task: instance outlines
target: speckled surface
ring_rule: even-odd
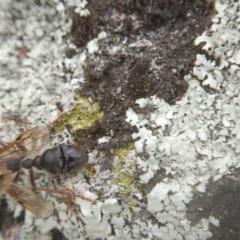
[[[237,239],[239,229],[239,220],[226,222],[226,218],[232,219],[233,215],[223,215],[227,208],[225,202],[221,203],[216,197],[221,185],[227,182],[232,191],[238,190],[238,175],[235,169],[239,168],[239,98],[240,58],[239,41],[240,37],[239,22],[239,1],[216,0],[215,5],[216,13],[213,17],[210,29],[197,37],[192,43],[199,46],[192,69],[183,78],[184,83],[173,82],[175,88],[170,86],[167,91],[175,93],[173,102],[168,95],[151,95],[151,91],[143,95],[127,95],[128,91],[124,83],[119,87],[117,77],[113,77],[118,64],[107,65],[100,54],[110,46],[109,53],[122,55],[124,48],[136,47],[147,49],[156,46],[156,42],[143,39],[141,34],[137,43],[124,45],[124,33],[117,41],[114,37],[110,42],[111,30],[102,28],[97,32],[86,27],[93,23],[82,24],[79,31],[85,36],[81,39],[78,34],[67,37],[71,28],[71,21],[67,12],[69,6],[74,6],[75,12],[83,16],[91,17],[86,0],[64,3],[53,1],[34,3],[30,1],[17,2],[13,1],[1,1],[0,52],[0,101],[2,121],[1,126],[1,138],[8,142],[13,139],[23,130],[53,120],[59,113],[58,108],[67,112],[70,117],[63,120],[56,128],[60,136],[54,138],[55,143],[77,141],[88,151],[89,163],[83,170],[76,173],[53,177],[43,172],[37,172],[36,184],[40,187],[67,189],[96,201],[96,204],[77,198],[64,197],[43,192],[38,193],[54,205],[55,210],[53,215],[46,219],[38,219],[29,212],[25,211],[25,218],[14,222],[15,229],[21,225],[21,230],[17,232],[2,228],[2,240],[14,234],[20,239],[34,239],[45,236],[54,239],[52,229],[57,229],[68,239],[208,239],[219,239],[223,236],[229,239]],[[126,17],[115,10],[112,23],[115,30],[124,29],[131,18],[134,22],[133,29],[143,23],[133,18],[134,14]],[[110,98],[106,85],[101,79],[107,71],[94,68],[91,76],[87,65],[94,63],[101,67],[100,62],[111,69],[108,73],[114,84],[109,83],[116,98]],[[150,60],[150,77],[159,76],[165,63],[159,65],[150,58],[160,60],[154,54],[148,56]],[[21,217],[22,208],[9,200],[8,205],[14,213],[14,219]],[[119,79],[137,77],[126,67],[124,72],[117,71]],[[21,178],[22,184],[28,185],[28,174],[25,170]],[[110,99],[108,107],[104,102],[95,89]],[[126,122],[124,126],[121,122],[111,127],[118,115]],[[111,104],[116,117],[109,120],[111,111]],[[70,90],[78,92],[78,97],[74,97]],[[122,101],[123,107],[119,106],[118,97]],[[70,49],[74,52],[73,56],[68,56]],[[114,104],[122,110],[117,113]],[[135,103],[125,100],[125,95]],[[214,200],[219,209],[214,209]],[[125,66],[131,66],[130,60]],[[174,68],[173,73],[181,69]],[[181,86],[181,91],[175,86]],[[119,28],[114,25],[117,21]],[[128,132],[132,140],[127,137]],[[207,208],[205,203],[212,207]],[[85,76],[84,69],[88,72]]]

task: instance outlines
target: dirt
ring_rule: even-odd
[[[196,56],[200,51],[201,46],[195,47],[193,43],[196,37],[208,29],[211,23],[211,18],[214,14],[213,3],[207,5],[207,1],[146,1],[142,0],[130,1],[103,1],[89,1],[88,8],[92,15],[87,18],[77,16],[70,7],[69,13],[73,20],[73,25],[70,39],[79,47],[84,48],[89,39],[97,36],[99,32],[103,31],[107,32],[107,38],[101,42],[99,53],[88,58],[85,73],[86,83],[79,92],[84,96],[89,97],[100,104],[102,109],[105,113],[101,121],[97,122],[87,138],[80,140],[80,144],[87,149],[91,150],[97,148],[106,153],[106,159],[111,159],[118,147],[125,147],[132,139],[131,135],[136,129],[125,122],[127,108],[133,108],[135,112],[148,114],[148,109],[139,109],[135,103],[136,99],[149,97],[153,95],[165,100],[170,105],[174,104],[183,97],[187,90],[188,84],[183,77],[190,72],[193,66]],[[100,146],[96,142],[99,137],[112,135],[111,141]],[[112,161],[108,161],[110,168]],[[112,51],[118,47],[118,51]]]
[[[89,133],[88,137],[79,141],[83,148],[91,150],[96,148],[105,152],[105,160],[102,164],[104,168],[111,168],[111,160],[116,150],[133,141],[131,135],[136,129],[125,122],[126,110],[130,107],[138,113],[148,114],[149,109],[139,109],[135,103],[136,99],[149,97],[155,95],[172,105],[182,98],[187,91],[188,85],[184,78],[192,69],[195,60],[196,54],[200,52],[201,46],[195,47],[192,41],[208,29],[211,23],[211,19],[214,14],[213,3],[207,5],[207,1],[194,1],[186,0],[182,1],[166,0],[151,1],[143,0],[120,0],[114,1],[106,0],[92,1],[87,4],[92,16],[83,19],[73,12],[73,8],[69,8],[69,15],[74,22],[69,37],[76,46],[84,50],[88,41],[98,35],[103,30],[109,35],[101,42],[99,53],[88,58],[85,71],[86,82],[79,93],[99,103],[104,112],[104,116]],[[149,184],[144,187],[146,192],[166,174],[160,171]],[[97,144],[98,137],[113,135],[110,142],[101,145]],[[0,210],[2,216],[9,215],[7,206],[2,204]],[[0,224],[1,231],[8,229],[12,222],[2,222]],[[65,54],[69,59],[78,52],[70,48]],[[59,231],[52,230],[53,239],[60,239]],[[238,229],[233,222],[232,228],[228,228],[230,232]],[[214,198],[208,201],[213,203]],[[15,219],[17,225],[19,221]],[[116,48],[120,49],[114,52]]]

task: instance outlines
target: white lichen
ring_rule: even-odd
[[[195,44],[205,43],[203,48],[215,60],[210,60],[203,54],[198,54],[192,73],[184,78],[189,84],[189,88],[185,96],[173,106],[154,96],[136,101],[140,108],[150,107],[150,118],[136,113],[130,107],[126,113],[126,122],[138,129],[133,135],[136,153],[132,150],[125,165],[136,162],[138,167],[142,172],[139,177],[141,183],[147,184],[161,168],[166,171],[166,177],[150,189],[147,195],[147,206],[139,203],[135,208],[128,203],[118,202],[115,196],[121,189],[121,183],[112,185],[113,173],[109,170],[101,170],[98,166],[94,167],[96,172],[88,183],[81,172],[75,177],[64,176],[64,187],[93,200],[97,200],[97,205],[78,198],[74,202],[77,211],[72,211],[70,205],[63,201],[63,197],[43,192],[38,193],[51,203],[58,214],[44,220],[38,219],[32,214],[26,211],[25,221],[20,230],[23,239],[35,239],[38,233],[47,233],[55,227],[70,239],[102,238],[113,239],[143,239],[142,236],[148,236],[148,239],[205,239],[210,238],[209,223],[219,227],[219,221],[212,216],[192,226],[186,217],[187,205],[193,199],[193,190],[204,192],[210,178],[216,180],[228,173],[231,166],[239,167],[240,135],[239,81],[240,75],[239,22],[235,16],[238,12],[239,2],[216,0],[217,15],[213,19],[213,23],[210,30],[211,35],[206,32],[195,40]],[[3,37],[0,41],[0,82],[2,87],[0,91],[0,114],[17,111],[22,118],[26,117],[29,125],[37,125],[41,114],[49,121],[57,115],[56,107],[46,105],[54,96],[64,95],[62,101],[64,108],[70,111],[69,100],[72,96],[62,93],[79,87],[84,82],[83,73],[88,54],[93,54],[99,51],[99,41],[107,36],[102,32],[88,43],[87,50],[77,54],[70,59],[65,57],[66,48],[74,48],[73,44],[64,41],[65,36],[71,25],[65,13],[66,6],[60,1],[49,1],[49,5],[43,4],[40,9],[28,1],[16,2],[1,0],[0,32]],[[6,141],[12,140],[18,133],[14,121],[8,121],[6,131],[1,133]],[[75,12],[88,17],[87,1],[70,1],[68,6],[75,6]],[[37,186],[53,188],[50,175],[38,172]],[[13,25],[12,11],[20,8],[24,18],[18,18]],[[19,215],[21,209],[9,200],[9,207],[15,210],[15,216]],[[141,201],[144,196],[134,188],[131,194]],[[89,163],[95,164],[97,153],[89,153]],[[148,41],[135,42],[132,47],[151,45]],[[102,190],[105,200],[98,201],[96,193]],[[109,142],[109,136],[99,139],[99,143]],[[211,94],[205,91],[203,87],[209,87],[215,91]],[[29,183],[26,177],[20,180],[28,187]],[[143,212],[142,218],[136,218],[135,213]],[[119,163],[120,159],[116,157],[113,164]],[[65,68],[73,73],[65,74]],[[0,127],[5,127],[6,122],[2,122]],[[111,50],[117,52],[119,48],[117,47]],[[113,228],[116,236],[111,236]],[[50,18],[51,22],[46,21]]]

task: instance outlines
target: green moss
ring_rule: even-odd
[[[62,118],[55,126],[55,131],[57,132],[61,132],[66,125],[71,134],[76,135],[81,138],[82,137],[87,136],[88,134],[89,129],[93,127],[96,121],[103,117],[104,113],[103,110],[102,112],[98,103],[91,103],[87,98],[83,97],[80,95],[76,95],[75,98],[79,103],[76,105],[70,114]]]
[[[79,209],[79,205],[75,203],[75,198],[69,197],[63,197],[63,199],[65,203],[70,211],[81,211],[81,209]]]
[[[95,159],[95,164],[97,164],[105,157],[105,153],[102,151],[98,152],[98,153]]]
[[[118,162],[114,165],[113,170],[113,174],[115,175],[115,179],[113,180],[113,184],[119,185],[123,186],[123,190],[119,191],[119,196],[123,196],[130,195],[132,191],[133,188],[136,189],[137,176],[135,172],[137,166],[135,160],[133,161],[128,161],[128,156],[130,151],[131,151],[135,145],[131,144],[124,148],[120,149],[116,151],[116,154],[119,158]]]
[[[137,204],[134,198],[131,197],[129,200],[129,204],[132,206],[137,206]]]
[[[106,154],[102,151],[101,150],[98,154],[98,158],[100,159],[104,157],[105,155]]]
[[[70,172],[69,176],[72,178],[77,176],[78,172],[79,171],[73,171],[71,172]]]
[[[89,164],[89,166],[88,164],[85,170],[86,177],[87,175],[90,179],[96,172],[96,171],[93,165]]]
[[[134,146],[133,144],[129,144],[126,148],[122,148],[117,150],[115,154],[121,159],[119,160],[123,160],[126,159],[127,155],[128,156],[130,149],[131,151],[134,147]]]
[[[97,194],[98,198],[100,201],[104,201],[105,199],[105,197],[103,191],[99,191]]]

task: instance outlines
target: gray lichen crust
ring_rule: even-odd
[[[39,124],[39,116],[43,115],[45,124],[57,115],[57,108],[47,103],[58,94],[62,96],[50,101],[69,114],[54,127],[57,132],[53,144],[77,141],[88,152],[89,162],[80,172],[53,177],[43,172],[36,172],[36,186],[70,191],[95,201],[94,203],[82,199],[42,192],[37,193],[53,204],[55,210],[53,215],[45,219],[37,219],[31,212],[25,211],[25,218],[20,223],[14,222],[7,230],[1,226],[3,239],[8,232],[22,239],[35,239],[43,235],[50,236],[53,229],[58,229],[68,240],[83,239],[178,239],[201,240],[224,236],[217,233],[219,225],[223,223],[223,210],[219,208],[219,212],[211,205],[211,214],[199,199],[207,192],[215,196],[214,187],[209,188],[228,175],[227,182],[237,178],[230,175],[234,169],[239,168],[239,124],[240,114],[239,101],[240,55],[239,2],[231,0],[216,0],[215,5],[216,14],[213,18],[211,28],[195,39],[194,43],[202,51],[197,54],[191,72],[190,63],[185,57],[182,65],[177,61],[177,67],[171,65],[159,55],[159,40],[154,36],[154,31],[144,32],[150,26],[144,24],[153,21],[158,26],[164,23],[168,30],[180,25],[173,26],[175,22],[163,11],[153,11],[154,7],[171,8],[165,1],[153,1],[150,9],[145,1],[128,6],[126,13],[121,13],[119,9],[126,10],[124,4],[112,11],[106,7],[112,5],[107,1],[106,6],[92,5],[88,8],[87,1],[40,1],[38,6],[31,1],[1,1],[0,2],[1,15],[0,38],[0,82],[2,86],[0,93],[1,114],[5,116],[1,125],[3,138],[10,140],[22,129],[16,126],[16,122],[24,128]],[[109,23],[106,28],[94,29],[93,22],[98,20],[90,13],[93,9],[107,13],[100,22]],[[22,208],[7,198],[9,208],[14,212],[13,220],[21,215]],[[177,42],[174,36],[185,34],[190,38],[188,28],[180,33],[176,31],[170,33],[173,43]],[[24,172],[21,177],[21,184],[28,185],[28,173]],[[191,19],[191,11],[185,11],[186,19]],[[166,59],[170,54],[171,43],[165,53]],[[164,77],[172,77],[171,82],[164,82]],[[212,204],[212,199],[207,196],[205,200]],[[72,16],[72,28],[67,12]],[[230,231],[232,237],[237,236],[237,232]],[[21,223],[20,231],[8,230],[12,228],[18,229]],[[159,27],[156,31],[162,33],[164,29]],[[197,1],[197,7],[201,9],[201,4]],[[182,20],[182,16],[179,12],[177,17]],[[182,41],[183,46],[190,44]],[[179,51],[177,57],[181,57]]]

